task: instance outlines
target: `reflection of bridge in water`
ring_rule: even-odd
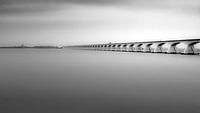
[[[154,53],[161,53],[178,54],[191,54],[193,55],[200,54],[200,39],[188,39],[184,40],[175,40],[161,41],[157,41],[139,42],[121,43],[117,43],[99,44],[82,45],[76,46],[69,46],[71,47],[81,49],[96,50],[113,51],[131,52],[137,52]]]

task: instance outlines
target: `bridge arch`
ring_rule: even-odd
[[[121,47],[121,44],[117,44],[115,49],[116,51],[120,51]]]
[[[111,47],[115,47],[116,45],[115,44]]]
[[[162,53],[163,52],[162,48],[163,50],[162,46],[166,44],[164,42],[160,42],[162,43],[159,43],[156,45],[154,51],[153,49],[154,53]]]
[[[105,43],[102,48],[104,50],[106,50],[107,45]]]
[[[91,49],[94,49],[95,46],[93,45],[91,45]]]
[[[128,44],[127,47],[127,51],[130,52],[134,51],[134,47],[133,49],[134,44]]]
[[[200,42],[191,42],[191,43],[187,45],[185,49],[183,54],[196,54],[195,51],[194,45]]]
[[[115,46],[117,45],[113,44],[110,49],[111,51],[115,51]]]
[[[123,44],[121,47],[121,51],[125,52],[126,50],[127,52],[127,44]]]
[[[200,42],[199,41],[198,43],[194,44],[193,48],[194,46],[194,53],[196,54],[200,54]]]
[[[112,49],[113,51],[117,51],[117,46],[119,45],[115,44],[114,44]]]
[[[104,50],[108,51],[106,50],[108,50],[108,46],[110,45],[106,44]]]
[[[142,50],[141,45],[142,47],[143,43],[137,43],[139,44],[135,44],[134,48],[134,52],[141,52]]]
[[[194,45],[198,43],[197,41],[190,41],[192,42],[189,41],[187,42],[183,42],[179,44],[176,46],[177,52],[177,53],[184,54],[195,54],[194,47]]]
[[[170,44],[168,49],[167,52],[167,53],[172,54],[178,53],[176,51],[176,45],[180,44],[180,42],[174,42]]]
[[[140,47],[142,47],[142,52],[151,52],[150,45],[151,47],[152,43],[147,43],[145,44],[144,44]]]
[[[111,45],[109,44],[107,44],[106,49],[106,50],[110,50]]]
[[[97,49],[97,45],[94,45],[94,49]]]

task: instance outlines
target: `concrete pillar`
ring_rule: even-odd
[[[143,48],[142,52],[151,52],[150,45],[151,47],[152,43],[146,43],[148,44],[143,44]]]
[[[99,45],[96,45],[95,51],[96,50],[100,49],[99,48]]]
[[[106,50],[110,51],[112,46],[110,43],[108,46],[108,49]]]
[[[144,44],[142,43],[138,43],[140,44],[135,44],[134,48],[134,52],[142,52],[142,48],[140,47]]]
[[[198,43],[199,42],[191,42],[187,44],[184,50],[183,54],[195,54],[194,47],[194,45]]]
[[[184,50],[184,53],[182,54],[194,54],[193,47],[189,45],[188,44]]]
[[[170,46],[167,52],[168,53],[176,53],[175,47],[174,46]]]
[[[162,53],[163,51],[162,50],[162,46],[166,43],[158,43],[155,48],[154,51],[156,53]]]
[[[111,46],[110,50],[113,51],[115,50],[115,44],[111,45]]]
[[[103,51],[107,51],[106,50],[107,45],[105,45],[107,44],[103,45]]]
[[[101,50],[102,52],[103,48],[103,46],[102,44],[99,50]]]
[[[115,47],[113,49],[114,51],[118,51],[118,44],[115,44]]]
[[[116,51],[120,51],[121,49],[121,44],[118,44],[116,48]]]
[[[176,47],[175,46],[181,42],[175,42],[170,44],[168,49],[167,52],[168,53],[172,54],[176,54]]]
[[[134,44],[128,44],[127,49],[128,52],[132,52],[133,50],[133,48]]]
[[[193,46],[193,49],[195,54],[199,54],[200,56],[200,42],[199,42]]]
[[[121,49],[121,51],[125,52],[126,50],[126,48],[127,44],[122,44]]]

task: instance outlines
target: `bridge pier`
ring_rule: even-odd
[[[179,42],[174,42],[170,44],[168,49],[167,52],[169,54],[176,54],[177,52],[176,53],[176,48],[175,48],[177,44],[178,46]]]
[[[128,44],[127,48],[127,52],[133,52],[134,50],[133,46],[135,45],[133,44]]]
[[[140,47],[144,44],[140,43],[137,43],[139,44],[135,44],[134,48],[134,52],[142,52],[142,48]]]
[[[184,51],[184,54],[196,54],[194,50],[194,45],[198,43],[199,42],[193,42],[189,43],[186,47]]]
[[[155,46],[154,53],[163,53],[162,48],[162,46],[166,43],[161,42],[163,43],[157,43]]]
[[[117,44],[115,48],[115,51],[120,51],[121,44]]]
[[[198,43],[193,46],[194,50],[195,55],[196,54],[200,54],[200,42]]]
[[[122,52],[126,52],[127,50],[127,44],[122,44],[121,49]]]
[[[109,51],[114,51],[115,47],[115,45],[114,44],[110,46]]]
[[[183,53],[184,54],[194,54],[194,51],[192,46],[188,45],[187,45]]]
[[[182,42],[176,46],[177,49],[177,53],[184,54],[195,54],[194,49],[194,45],[198,43],[197,41],[188,42],[186,41],[187,42]]]
[[[151,48],[150,48],[152,44],[153,43],[145,43],[147,44],[143,44],[142,47],[142,52],[145,52],[150,53],[151,52]]]

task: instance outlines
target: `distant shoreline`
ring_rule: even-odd
[[[27,46],[9,46],[7,47],[0,47],[0,49],[61,49],[64,47],[50,46],[35,46],[31,47]]]

